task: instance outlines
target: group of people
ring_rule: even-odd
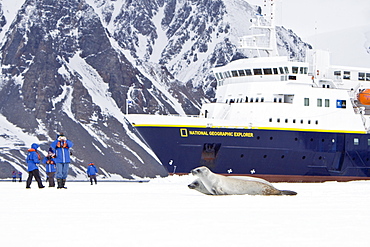
[[[64,189],[68,188],[65,186],[69,168],[70,160],[70,150],[73,146],[73,142],[67,139],[63,133],[60,133],[57,138],[50,146],[47,156],[42,161],[45,165],[47,177],[47,181],[49,182],[49,187],[55,187],[55,176],[57,180],[57,189]],[[28,150],[28,154],[26,160],[28,167],[28,172],[29,174],[26,185],[26,188],[29,189],[32,182],[33,176],[38,184],[39,189],[45,187],[42,183],[40,175],[38,166],[40,163],[41,159],[40,155],[37,150],[39,145],[34,142]],[[97,169],[93,163],[90,163],[87,170],[88,175],[90,178],[91,185],[94,179],[96,185],[97,183],[96,177]]]
[[[51,143],[50,148],[48,154],[43,161],[46,166],[46,172],[48,176],[49,186],[51,187],[55,187],[54,176],[56,174],[58,186],[57,189],[66,188],[65,184],[68,172],[70,161],[70,149],[73,145],[73,142],[67,139],[63,133],[60,133],[55,141]],[[39,145],[34,142],[28,150],[28,154],[26,160],[28,167],[28,172],[29,174],[26,185],[26,188],[30,188],[32,182],[33,176],[38,184],[39,189],[45,187],[42,183],[40,175],[38,166],[41,160],[41,157],[37,150]],[[53,148],[56,152],[54,154]]]
[[[12,173],[12,181],[15,182],[16,182],[18,177],[20,183],[21,181],[22,183],[22,173],[21,171],[17,171],[13,170]]]
[[[65,186],[68,173],[69,165],[71,161],[70,154],[70,148],[73,147],[73,142],[67,139],[67,137],[62,133],[60,133],[55,141],[51,144],[47,155],[42,161],[45,165],[47,177],[47,181],[49,182],[49,187],[55,187],[55,181],[54,177],[56,176],[58,186],[57,189],[67,189],[67,187]],[[34,142],[28,150],[28,154],[26,160],[28,168],[28,177],[26,185],[27,190],[31,188],[32,179],[35,178],[40,189],[45,187],[42,183],[41,179],[38,165],[40,164],[41,159],[40,155],[37,150],[40,146]]]

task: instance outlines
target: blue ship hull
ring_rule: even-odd
[[[252,175],[262,177],[271,176],[284,177],[286,181],[290,177],[310,177],[313,182],[312,177],[324,177],[328,180],[338,180],[333,178],[341,177],[349,179],[368,179],[370,175],[370,134],[339,133],[279,130],[212,128],[204,128],[136,126],[139,132],[167,169],[169,173],[188,173],[194,168],[200,166],[206,166],[216,173],[234,175]]]

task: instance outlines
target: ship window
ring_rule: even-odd
[[[282,103],[282,98],[279,98],[279,103]]]
[[[303,120],[302,118],[300,121],[300,122],[302,125],[304,121]]]
[[[261,100],[261,102],[264,102],[264,97],[262,97]]]
[[[368,139],[368,146],[370,146],[370,139]]]
[[[307,74],[308,68],[306,67],[300,67],[300,74]]]
[[[251,97],[250,102],[253,102],[253,98],[252,99]]]
[[[359,145],[359,139],[358,138],[354,138],[353,142],[354,140],[354,145]]]
[[[248,97],[246,96],[245,102],[248,102]]]
[[[231,71],[233,76],[234,77],[238,77],[238,75],[237,71]]]
[[[315,124],[318,125],[318,120],[317,121],[316,119]]]
[[[317,105],[318,107],[322,107],[322,99],[317,99]]]
[[[366,81],[370,81],[370,73],[366,73]]]
[[[293,66],[292,69],[292,73],[294,74],[298,74],[298,67]]]
[[[239,74],[239,76],[245,76],[245,71],[243,70],[238,70]]]
[[[311,124],[311,120],[308,120],[308,124]]]
[[[330,100],[329,99],[325,99],[325,107],[330,107]]]
[[[227,78],[228,78],[232,77],[229,70],[228,72],[227,70],[226,75],[227,73]]]
[[[218,80],[222,79],[219,77],[219,73],[214,74],[216,75],[216,79]]]
[[[279,67],[280,74],[284,74],[284,69],[281,67]]]
[[[304,106],[309,106],[309,98],[304,98]]]
[[[255,101],[255,102],[259,102],[259,98],[257,97]]]
[[[291,80],[296,80],[296,76],[289,75],[288,79]]]
[[[245,72],[247,76],[251,76],[252,74],[252,73],[250,69],[246,69]]]
[[[254,75],[262,75],[262,69],[253,69]]]
[[[228,78],[228,76],[227,72],[225,72],[222,74],[224,78]]]
[[[361,72],[359,72],[358,75],[358,80],[364,81],[365,79],[365,73]]]
[[[288,119],[285,119],[285,123],[288,123]]]
[[[293,119],[293,123],[296,123],[296,119]]]
[[[278,102],[277,101],[276,97],[275,99],[274,97],[274,103]]]
[[[277,68],[273,68],[273,73],[275,74],[279,74],[278,69]]]
[[[350,80],[350,71],[344,71],[344,74],[343,79]]]
[[[334,75],[337,76],[341,76],[341,71],[334,71]]]
[[[272,118],[269,118],[269,122],[272,122]],[[369,140],[370,140],[370,139],[369,138]]]
[[[284,67],[286,75],[287,74],[289,74],[289,71],[288,67]]]
[[[279,119],[278,117],[277,122],[280,123],[280,118]]]
[[[271,75],[272,73],[272,69],[270,68],[264,68],[263,71],[264,75]]]

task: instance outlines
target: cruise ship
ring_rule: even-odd
[[[227,175],[249,175],[264,178],[274,182],[283,181],[297,182],[344,181],[364,179],[370,179],[370,68],[359,68],[330,65],[329,52],[311,50],[307,51],[306,62],[295,61],[277,54],[275,26],[272,18],[259,17],[251,24],[254,31],[252,35],[241,38],[241,48],[253,49],[257,51],[266,51],[270,56],[249,58],[233,61],[224,66],[214,68],[213,73],[217,81],[216,102],[202,104],[199,116],[170,116],[130,114],[128,118],[170,174],[187,174],[195,167],[206,166],[216,173]],[[271,8],[270,17],[273,16],[274,0],[267,1]],[[270,41],[265,44],[266,36]]]

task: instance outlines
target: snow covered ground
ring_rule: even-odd
[[[276,188],[298,191],[298,196],[208,196],[187,188],[187,185],[195,179],[192,175],[153,179],[146,183],[114,182],[101,182],[91,186],[89,182],[67,182],[68,190],[60,190],[50,188],[38,189],[36,182],[32,182],[32,189],[26,191],[24,183],[0,182],[1,201],[0,205],[1,233],[0,246],[24,245],[31,246],[143,246],[231,246],[354,246],[369,246],[370,214],[370,181],[311,183],[274,183]]]

